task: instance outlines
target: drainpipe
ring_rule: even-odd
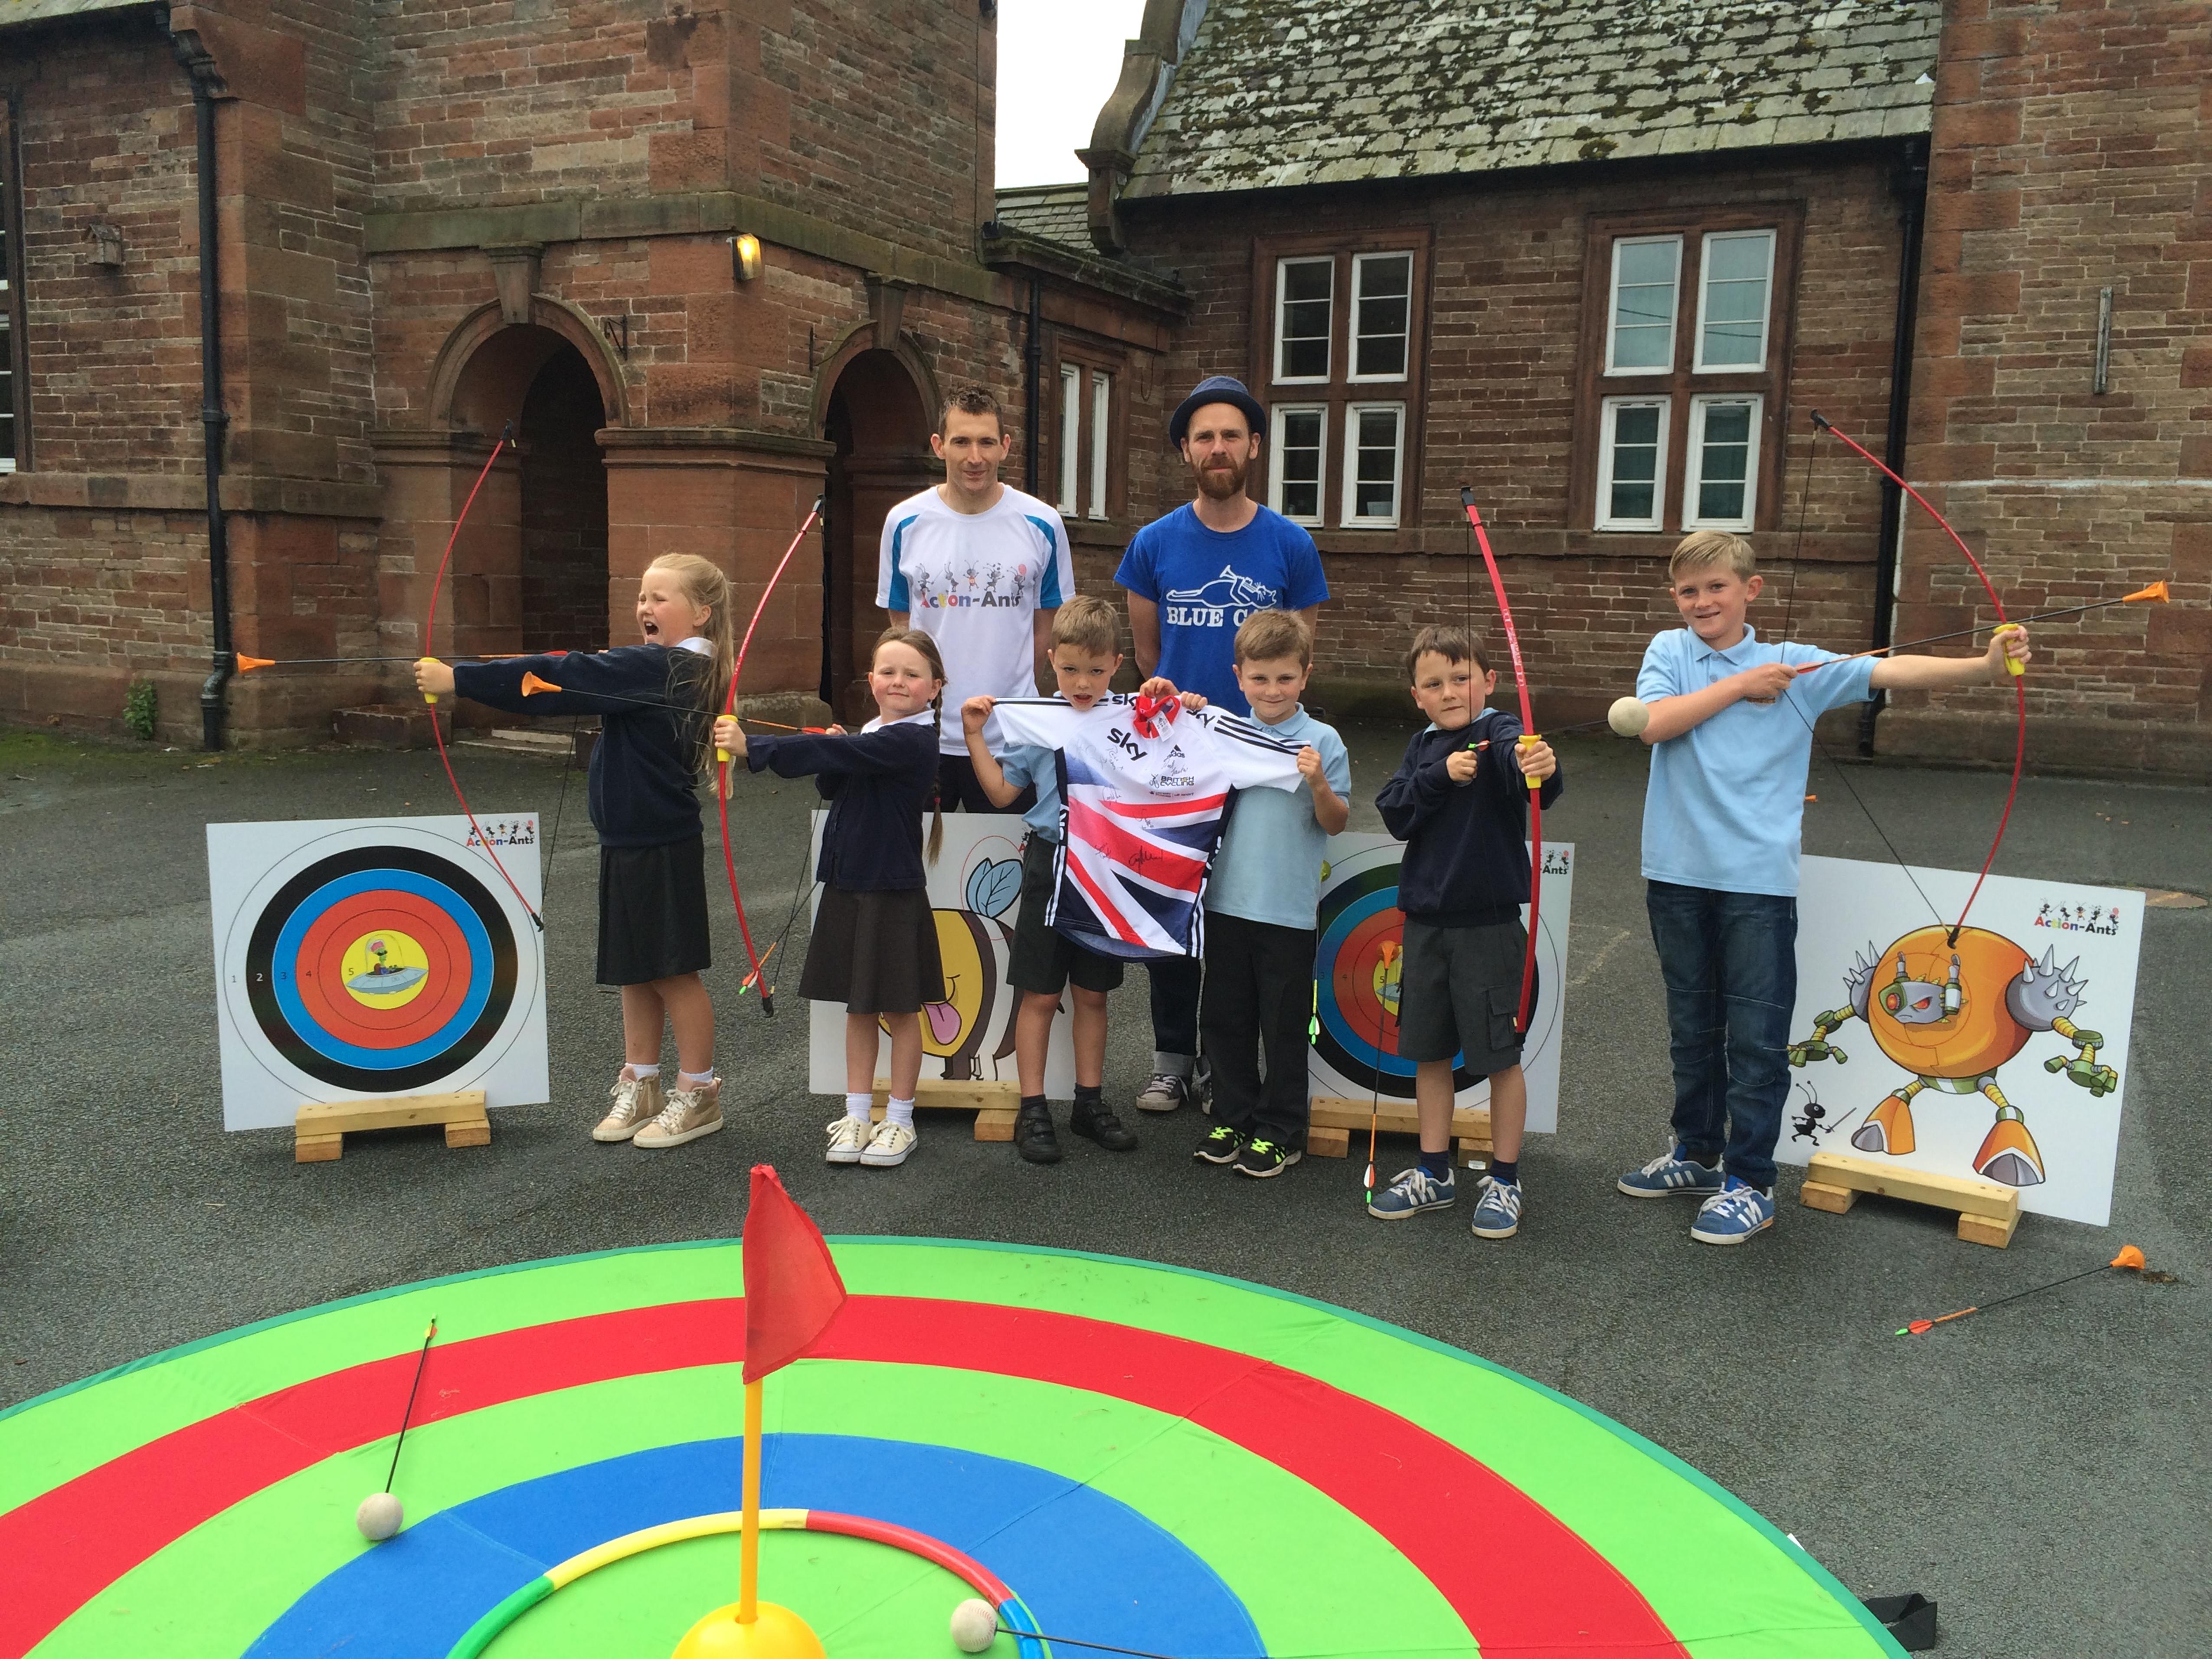
[[[217,272],[218,234],[214,102],[210,83],[219,76],[214,61],[190,32],[171,35],[172,46],[191,82],[197,140],[197,179],[203,381],[201,418],[203,430],[213,662],[200,692],[204,749],[212,752],[223,748],[227,684],[234,669],[226,520],[220,497],[224,437],[228,418],[223,407]]]
[[[1916,140],[1907,149],[1892,182],[1899,201],[1902,244],[1893,336],[1891,391],[1882,459],[1892,471],[1903,476],[1909,418],[1914,333],[1917,326],[1917,290],[1928,174],[1928,153],[1925,140]],[[1891,644],[1904,515],[1902,491],[1888,477],[1881,479],[1882,518],[1877,554],[1872,647]],[[1874,757],[1877,720],[1887,702],[1886,691],[1876,690],[1860,712],[1857,745],[1862,757]]]
[[[1041,418],[1039,412],[1042,360],[1041,321],[1041,278],[1032,276],[1029,286],[1029,305],[1024,355],[1025,391],[1025,492],[1037,495]]]

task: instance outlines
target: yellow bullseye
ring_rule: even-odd
[[[735,1603],[715,1609],[696,1622],[678,1644],[672,1659],[827,1659],[823,1646],[803,1619],[781,1605],[763,1601],[757,1603],[755,1622],[738,1624]]]
[[[428,981],[428,953],[414,937],[395,929],[385,928],[361,935],[347,946],[341,961],[341,977],[349,995],[365,1007],[393,1010],[406,1006],[422,993]]]

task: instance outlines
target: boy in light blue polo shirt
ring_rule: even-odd
[[[1234,662],[1238,684],[1255,720],[1275,738],[1304,744],[1297,763],[1304,781],[1296,790],[1256,789],[1239,792],[1207,879],[1200,1036],[1212,1075],[1212,1125],[1194,1153],[1197,1161],[1231,1165],[1245,1176],[1270,1178],[1302,1158],[1310,1112],[1306,1053],[1312,1007],[1316,913],[1327,841],[1349,821],[1350,760],[1338,732],[1304,711],[1299,701],[1310,672],[1313,634],[1303,617],[1287,610],[1265,609],[1245,619],[1234,637]]]
[[[1699,532],[1684,538],[1669,561],[1670,594],[1686,626],[1656,635],[1639,670],[1637,695],[1651,710],[1642,739],[1653,749],[1642,834],[1648,913],[1667,990],[1675,1096],[1671,1148],[1616,1183],[1629,1197],[1698,1196],[1702,1201],[1691,1237],[1705,1244],[1740,1244],[1774,1224],[1774,1153],[1788,1091],[1787,1042],[1796,994],[1795,938],[1802,807],[1815,720],[1826,711],[1868,698],[1872,689],[1935,689],[2005,678],[2029,656],[2025,629],[2001,628],[1982,658],[1846,658],[1795,642],[1761,643],[1744,621],[1762,586],[1749,543],[1729,532]]]

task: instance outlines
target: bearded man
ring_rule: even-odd
[[[1182,690],[1200,692],[1213,705],[1249,715],[1250,708],[1237,681],[1233,646],[1237,629],[1254,611],[1273,608],[1297,611],[1310,624],[1328,593],[1316,544],[1305,530],[1251,499],[1246,490],[1247,472],[1258,456],[1267,414],[1243,383],[1230,376],[1203,380],[1173,412],[1168,433],[1194,474],[1196,498],[1139,531],[1114,578],[1126,590],[1134,653],[1143,677],[1164,676]],[[1139,1109],[1164,1112],[1200,1099],[1204,1085],[1196,1055],[1202,969],[1195,958],[1168,958],[1148,963],[1155,1042],[1154,1074],[1133,1103]]]

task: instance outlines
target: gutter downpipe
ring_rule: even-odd
[[[1041,278],[1033,275],[1030,280],[1024,359],[1025,389],[1024,491],[1033,495],[1037,494],[1041,420],[1037,404],[1041,392],[1042,348],[1041,333]]]
[[[217,74],[212,58],[188,35],[172,34],[173,46],[191,82],[197,141],[197,181],[203,387],[200,418],[203,428],[213,663],[200,691],[204,750],[215,751],[223,749],[227,684],[234,670],[226,516],[221,502],[224,437],[229,418],[224,410],[217,271],[218,234],[214,99],[209,82]]]
[[[1910,415],[1911,370],[1929,159],[1926,140],[1910,144],[1893,179],[1899,200],[1902,243],[1893,339],[1890,396],[1884,447],[1884,465],[1903,477]],[[1882,521],[1878,544],[1871,646],[1878,647],[1892,644],[1904,515],[1902,491],[1888,477],[1881,479]],[[1887,692],[1877,690],[1861,710],[1856,743],[1861,757],[1870,758],[1875,755],[1876,722],[1887,702]]]

